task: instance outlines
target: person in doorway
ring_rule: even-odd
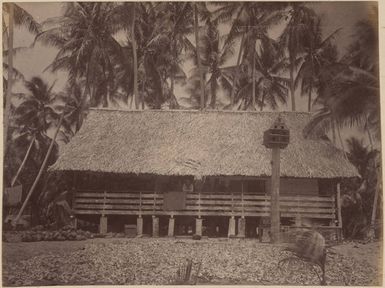
[[[190,178],[186,178],[184,182],[182,187],[182,191],[185,193],[193,192],[194,191],[194,187],[192,182]]]

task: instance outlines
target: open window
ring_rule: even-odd
[[[244,183],[244,192],[250,194],[265,194],[266,192],[266,182],[267,181],[258,179],[259,180],[245,180]]]

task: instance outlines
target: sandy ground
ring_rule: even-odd
[[[364,261],[368,264],[373,267],[377,267],[381,268],[383,263],[383,246],[381,242],[371,242],[366,244],[362,244],[357,242],[347,242],[333,247],[332,250],[342,255],[347,257],[351,257],[359,261]],[[381,271],[383,269],[378,269]]]
[[[120,239],[110,238],[108,239],[91,239],[83,241],[28,242],[12,243],[3,243],[3,273],[7,271],[8,275],[25,271],[26,267],[32,267],[42,264],[53,261],[58,261],[57,266],[66,265],[75,269],[72,273],[76,271],[75,265],[79,265],[76,261],[80,261],[79,268],[85,264],[81,262],[81,258],[94,254],[89,260],[94,261],[100,265],[107,265],[105,262],[115,263],[115,259],[134,256],[141,260],[148,258],[146,261],[152,261],[151,257],[164,259],[157,264],[148,262],[145,266],[158,265],[164,261],[168,261],[172,251],[182,258],[191,252],[193,256],[203,251],[202,249],[214,249],[208,250],[203,254],[213,254],[209,257],[217,258],[217,263],[221,262],[229,272],[237,268],[239,273],[244,273],[248,268],[254,269],[255,265],[262,262],[257,262],[260,260],[265,262],[267,258],[272,257],[271,262],[280,254],[273,252],[270,244],[259,244],[251,239],[243,241],[230,241],[227,239],[208,239],[195,242],[192,240],[183,240],[160,238],[156,240],[146,239]],[[343,267],[337,267],[334,273],[334,276],[328,273],[330,277],[338,278],[338,271],[345,271],[349,266],[352,272],[360,277],[365,277],[365,273],[361,269],[369,271],[371,266],[376,270],[382,266],[382,244],[378,242],[363,244],[355,242],[347,242],[332,247],[328,266],[332,269],[341,263]],[[241,258],[236,260],[242,262],[231,263],[237,256],[237,254],[232,255],[234,249],[240,251],[244,250],[246,254],[244,256],[251,259]],[[57,282],[40,282],[38,281],[31,282],[31,285],[49,285]],[[227,252],[232,260],[227,265],[225,260],[220,254],[226,254]],[[258,253],[265,253],[265,251],[270,251],[267,256],[260,259],[255,263],[253,262],[259,257]],[[232,284],[226,278],[222,284]],[[91,284],[87,282],[76,282],[78,285],[83,284]],[[53,258],[49,255],[57,255],[60,259]],[[219,268],[219,272],[211,271],[216,275],[223,270]],[[133,263],[132,269],[138,269],[141,265],[135,268],[135,263]],[[135,255],[137,250],[142,251],[140,255]],[[108,259],[111,255],[111,253],[115,255],[115,258]],[[353,280],[353,283],[360,284],[359,280]],[[343,282],[333,282],[339,285],[344,285]],[[39,260],[32,260],[35,256],[42,259]],[[111,247],[117,247],[117,251],[111,250]],[[152,242],[157,246],[153,251]],[[350,267],[352,261],[357,263]],[[168,252],[164,250],[173,248]],[[341,260],[342,255],[346,260]],[[205,267],[211,267],[212,263],[209,266],[205,265]],[[127,267],[123,264],[122,269]],[[53,270],[56,271],[57,267],[55,266]],[[166,255],[155,255],[161,253]],[[182,257],[183,252],[187,254]],[[247,266],[243,264],[250,262]],[[79,255],[84,256],[76,256],[76,252]],[[47,267],[47,271],[52,268]],[[109,283],[99,283],[103,285]],[[25,263],[29,260],[30,264]],[[241,284],[247,284],[246,282]],[[234,282],[240,284],[242,283]]]

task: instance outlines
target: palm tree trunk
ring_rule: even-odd
[[[308,97],[308,112],[312,111],[311,110],[312,98],[312,83],[310,83],[310,87]]]
[[[244,41],[244,34],[242,34],[242,37],[239,50],[236,67],[236,72],[233,78],[233,85],[231,93],[231,98],[230,100],[231,108],[234,104],[235,93],[236,85],[237,81],[238,83],[239,71],[238,72],[242,53],[243,49]]]
[[[371,149],[373,152],[373,141],[371,133],[369,127],[368,122],[368,118],[366,114],[366,118],[365,129],[368,135],[368,137]]]
[[[375,235],[375,223],[377,211],[378,196],[380,188],[380,180],[381,178],[380,169],[376,169],[377,175],[375,193],[373,203],[373,207],[372,211],[371,220],[369,231],[369,238],[373,239]]]
[[[106,93],[107,94],[103,95],[102,103],[103,102],[102,106],[105,108],[106,107],[108,107],[108,104],[110,96],[109,94],[110,94],[108,81],[107,78],[105,68],[103,67],[104,82],[106,87],[105,88]]]
[[[95,85],[92,86],[92,90],[91,90],[89,78],[89,63],[87,63],[86,66],[86,70],[85,77],[86,75],[85,84],[83,95],[83,99],[86,99],[87,95],[88,94],[89,94],[90,100],[90,105],[91,107],[96,106],[96,101],[95,103],[94,95]]]
[[[342,139],[340,129],[340,125],[339,127],[338,123],[336,123],[337,132],[341,146],[343,152],[346,159],[348,160],[348,158],[345,150],[345,146]]]
[[[196,51],[197,63],[199,72],[201,91],[200,108],[202,111],[205,107],[205,91],[203,75],[203,71],[202,71],[200,55],[199,48],[199,35],[198,28],[199,30],[198,23],[198,10],[196,2],[194,5],[194,27],[195,33]]]
[[[212,109],[215,109],[216,99],[216,79],[213,79],[212,77],[211,86],[211,101],[210,105]]]
[[[145,108],[145,101],[144,99],[145,91],[146,75],[144,75],[144,80],[143,78],[142,83],[143,81],[142,86],[141,100],[142,106],[142,110],[146,109]]]
[[[289,60],[291,61],[290,66],[290,91],[291,97],[292,111],[296,111],[295,96],[294,76],[294,65],[293,60]]]
[[[262,112],[264,107],[265,93],[266,95],[265,91],[262,96],[261,104],[260,111]]]
[[[17,179],[25,164],[27,159],[28,159],[30,152],[33,146],[34,142],[36,138],[36,134],[35,134],[32,139],[26,153],[22,162],[18,170],[11,183],[11,187],[13,187]]]
[[[13,40],[14,28],[13,30],[14,22],[14,4],[8,2],[9,8],[9,24],[8,47],[8,76],[7,85],[6,102],[4,114],[4,120],[3,147],[3,157],[5,156],[7,147],[7,139],[8,134],[9,120],[11,104],[12,91],[13,81]]]
[[[2,41],[3,51],[7,50],[7,47],[5,46],[7,43],[8,39],[8,35],[7,28],[4,17],[4,13],[2,16],[3,31],[2,32],[3,39],[6,41]]]
[[[170,79],[170,90],[173,95],[174,92],[174,74],[175,73],[171,72]]]
[[[333,116],[331,120],[332,132],[332,140],[334,145],[336,145],[336,130],[335,125],[336,127],[335,122]]]
[[[64,112],[63,112],[60,117],[58,125],[47,152],[44,159],[37,176],[31,187],[23,204],[15,219],[13,220],[12,225],[15,227],[26,206],[30,198],[40,179],[42,175],[51,153],[59,131],[63,120],[64,118]]]
[[[138,111],[139,107],[139,103],[138,86],[138,70],[137,49],[137,45],[135,37],[135,28],[136,14],[135,3],[133,3],[133,16],[131,28],[131,40],[133,52],[133,62],[134,86],[133,91],[134,97],[135,107]]]
[[[255,39],[253,39],[252,59],[252,106],[253,110],[255,110],[256,104],[256,99],[255,90],[256,86],[255,79],[255,63],[256,59],[255,54]]]
[[[176,41],[175,36],[173,36],[173,40],[172,44],[173,48],[172,54],[173,52],[173,65],[177,65],[177,54]],[[170,86],[171,94],[174,94],[174,77],[175,79],[174,71],[173,67],[171,67],[170,80]]]

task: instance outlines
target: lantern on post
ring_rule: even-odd
[[[286,125],[283,121],[281,117],[279,116],[270,129],[266,130],[264,133],[263,145],[266,147],[271,149],[276,148],[283,149],[287,147],[289,143],[290,137],[290,132]]]
[[[279,116],[270,129],[264,131],[263,144],[266,148],[272,149],[272,167],[271,190],[271,207],[270,211],[271,219],[271,243],[278,243],[280,240],[280,212],[279,201],[280,179],[280,149],[284,149],[288,146],[290,139],[290,134],[289,130],[285,124],[280,116]]]

